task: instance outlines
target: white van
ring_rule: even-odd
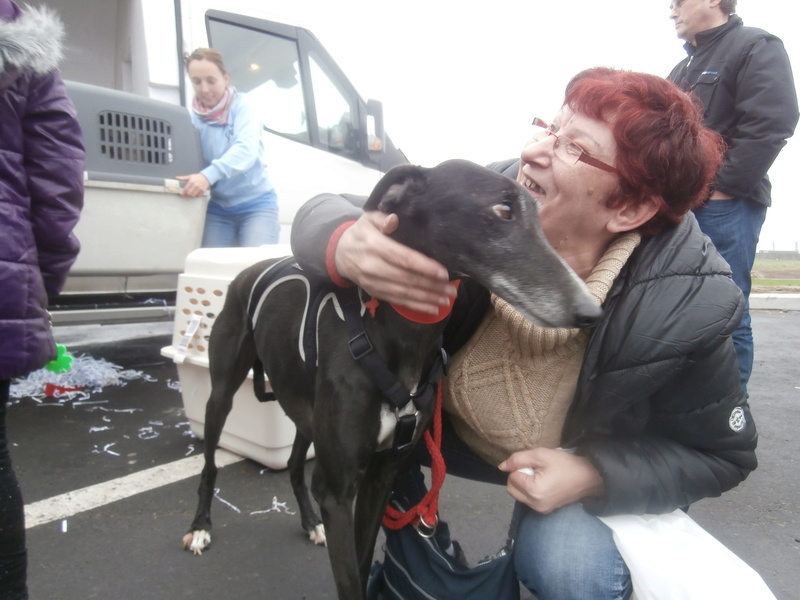
[[[385,134],[381,102],[363,99],[313,33],[301,27],[238,13],[211,9],[203,11],[204,31],[198,31],[198,10],[205,0],[34,0],[31,4],[46,4],[59,12],[68,32],[62,72],[79,113],[87,150],[85,209],[76,231],[83,248],[62,294],[50,300],[55,323],[172,318],[178,274],[182,272],[186,255],[199,246],[207,200],[180,197],[177,176],[199,171],[202,165],[199,140],[186,111],[193,95],[183,69],[183,57],[197,47],[210,45],[221,52],[236,88],[253,96],[262,110],[268,171],[278,193],[282,243],[288,242],[290,225],[299,206],[322,191],[368,193],[384,172],[407,159]]]

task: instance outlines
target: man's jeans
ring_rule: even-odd
[[[747,198],[734,198],[729,200],[710,200],[695,212],[701,230],[708,236],[731,267],[734,281],[742,291],[745,299],[745,311],[740,326],[732,335],[738,359],[742,387],[747,395],[747,384],[752,370],[754,352],[751,319],[749,312],[749,297],[751,286],[751,272],[756,252],[756,248],[762,226],[766,217],[767,207]]]

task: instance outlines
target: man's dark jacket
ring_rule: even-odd
[[[562,444],[589,458],[605,480],[605,496],[582,501],[595,514],[663,513],[736,487],[757,465],[755,451],[758,435],[739,381],[737,362],[730,335],[738,326],[743,310],[743,297],[731,279],[729,269],[689,213],[678,226],[642,242],[625,265],[609,293],[602,318],[590,338],[579,377],[577,390],[562,433]],[[326,194],[310,200],[298,213],[293,224],[292,247],[299,264],[312,274],[327,277],[325,254],[328,240],[337,226],[362,214],[356,199]],[[448,351],[456,351],[478,327],[489,305],[487,291],[471,282],[463,282],[445,334]],[[490,167],[513,178],[517,173],[518,160],[495,164]]]
[[[771,185],[766,174],[798,123],[798,105],[791,67],[782,40],[761,29],[746,27],[738,16],[732,14],[727,24],[696,34],[696,47],[687,42],[684,46],[688,56],[673,69],[668,78],[697,95],[704,108],[704,124],[722,135],[728,146],[724,163],[713,182],[716,189],[733,197],[750,198],[769,207],[771,203]]]

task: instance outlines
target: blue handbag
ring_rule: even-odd
[[[409,525],[396,530],[383,527],[386,538],[384,563],[377,562],[373,565],[367,591],[367,600],[520,600],[520,590],[513,564],[513,535],[496,554],[486,558],[471,567],[466,564],[457,542],[451,542],[447,522],[439,521],[435,535],[425,535],[414,526]],[[512,523],[512,532],[516,529]]]

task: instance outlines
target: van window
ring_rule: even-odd
[[[383,130],[383,107],[376,100],[364,101],[332,58],[311,32],[300,27],[212,9],[205,12],[209,43],[222,53],[236,87],[254,98],[267,131],[322,151],[324,158],[346,159],[366,168],[386,172],[394,165],[408,163],[403,153],[394,146]]]
[[[299,59],[296,41],[247,28],[212,20],[209,24],[211,38],[215,48],[222,52],[226,67],[230,71],[232,85],[253,98],[265,127],[270,130],[305,143],[310,143],[302,83],[299,73]]]
[[[333,80],[328,76],[312,52],[309,57],[311,80],[314,93],[319,139],[331,152],[355,155],[358,150],[357,126],[353,117],[354,112],[346,98],[336,87]]]

